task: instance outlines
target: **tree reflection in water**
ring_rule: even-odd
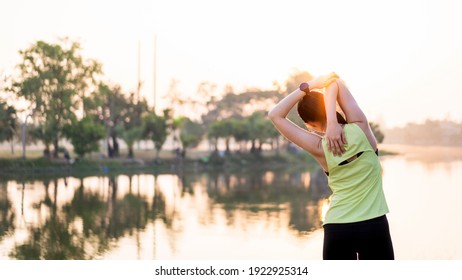
[[[8,197],[7,192],[7,186],[6,182],[0,181],[0,242],[2,242],[3,238],[8,235],[14,232],[14,221],[16,217],[15,213],[13,209],[12,204]]]
[[[35,207],[39,209],[42,204],[48,207],[50,215],[44,221],[40,220],[38,228],[35,224],[28,224],[29,238],[22,244],[15,246],[14,250],[10,253],[10,257],[23,260],[32,259],[85,259],[85,250],[81,245],[84,241],[78,234],[75,228],[71,227],[68,217],[59,212],[57,206],[57,199],[58,191],[57,180],[54,180],[54,184],[53,199],[49,195],[50,182],[46,180],[42,183],[45,188],[45,197]]]
[[[33,182],[33,188],[45,188],[39,195],[29,197],[26,201],[36,201],[31,205],[24,205],[25,211],[29,211],[28,215],[36,217],[33,222],[26,223],[27,239],[18,241],[15,239],[15,245],[10,249],[9,257],[16,259],[99,259],[121,246],[120,239],[129,237],[135,244],[140,252],[144,245],[141,236],[148,228],[152,230],[152,238],[150,246],[154,246],[154,259],[157,246],[168,246],[174,254],[177,249],[177,242],[187,230],[188,211],[197,211],[197,222],[205,227],[214,225],[213,213],[217,209],[223,210],[228,226],[235,226],[236,216],[243,214],[248,219],[271,223],[275,219],[279,219],[280,226],[288,228],[295,234],[302,235],[321,227],[319,200],[330,196],[325,176],[322,172],[303,173],[299,172],[289,173],[283,170],[273,172],[252,170],[248,172],[230,173],[197,173],[125,175],[85,178],[67,178],[63,183],[63,178],[50,180],[44,179]],[[0,243],[5,235],[14,235],[18,217],[8,195],[7,185],[2,183],[0,191]],[[288,213],[289,219],[281,220],[277,217],[282,213]],[[165,181],[167,175],[176,180]],[[22,195],[29,195],[22,189]],[[195,208],[190,210],[185,205]]]
[[[265,213],[268,215],[258,215],[259,218],[265,217],[270,218],[272,212],[276,213],[288,208],[290,215],[290,220],[287,226],[302,234],[309,232],[321,226],[319,200],[323,198],[327,198],[331,193],[327,185],[327,179],[324,173],[316,171],[311,176],[312,179],[307,186],[301,185],[303,173],[298,172],[290,173],[283,170],[269,173],[265,171],[252,171],[247,173],[235,174],[211,174],[207,183],[207,188],[209,196],[216,204],[221,204],[226,211],[228,219],[231,223],[234,219],[235,210],[243,210],[255,213]]]

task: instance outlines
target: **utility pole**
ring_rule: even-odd
[[[137,91],[137,95],[136,99],[138,100],[136,102],[139,106],[140,101],[141,101],[140,97],[141,83],[141,39],[139,39],[138,42],[138,59],[137,72],[138,76]],[[141,149],[140,144],[141,146],[140,141],[137,141],[138,150],[140,150]]]
[[[157,92],[156,94],[157,82],[157,34],[155,34],[154,37],[154,42],[153,69],[153,109],[155,113],[157,103],[156,98]]]
[[[29,117],[33,117],[29,113],[26,117],[24,122],[22,126],[22,158],[25,159],[26,157],[26,143],[27,125],[27,121]]]
[[[140,96],[141,82],[141,41],[139,38],[138,45],[138,61],[137,72],[138,76],[137,91],[137,102],[141,101],[140,100]]]

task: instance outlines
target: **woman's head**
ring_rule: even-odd
[[[305,123],[309,127],[318,131],[325,132],[327,120],[324,100],[324,96],[321,92],[315,91],[311,91],[307,94],[299,102],[297,107],[298,113],[300,117]],[[339,123],[345,124],[346,122],[342,115],[337,112],[337,119]]]

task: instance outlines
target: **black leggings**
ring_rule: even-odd
[[[328,224],[324,225],[324,233],[323,260],[394,260],[394,253],[389,228],[388,221],[385,215],[369,220],[359,222],[342,224]]]

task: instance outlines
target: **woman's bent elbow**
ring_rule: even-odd
[[[277,115],[274,111],[274,109],[270,110],[267,114],[268,118],[271,120],[275,119],[277,116]]]

